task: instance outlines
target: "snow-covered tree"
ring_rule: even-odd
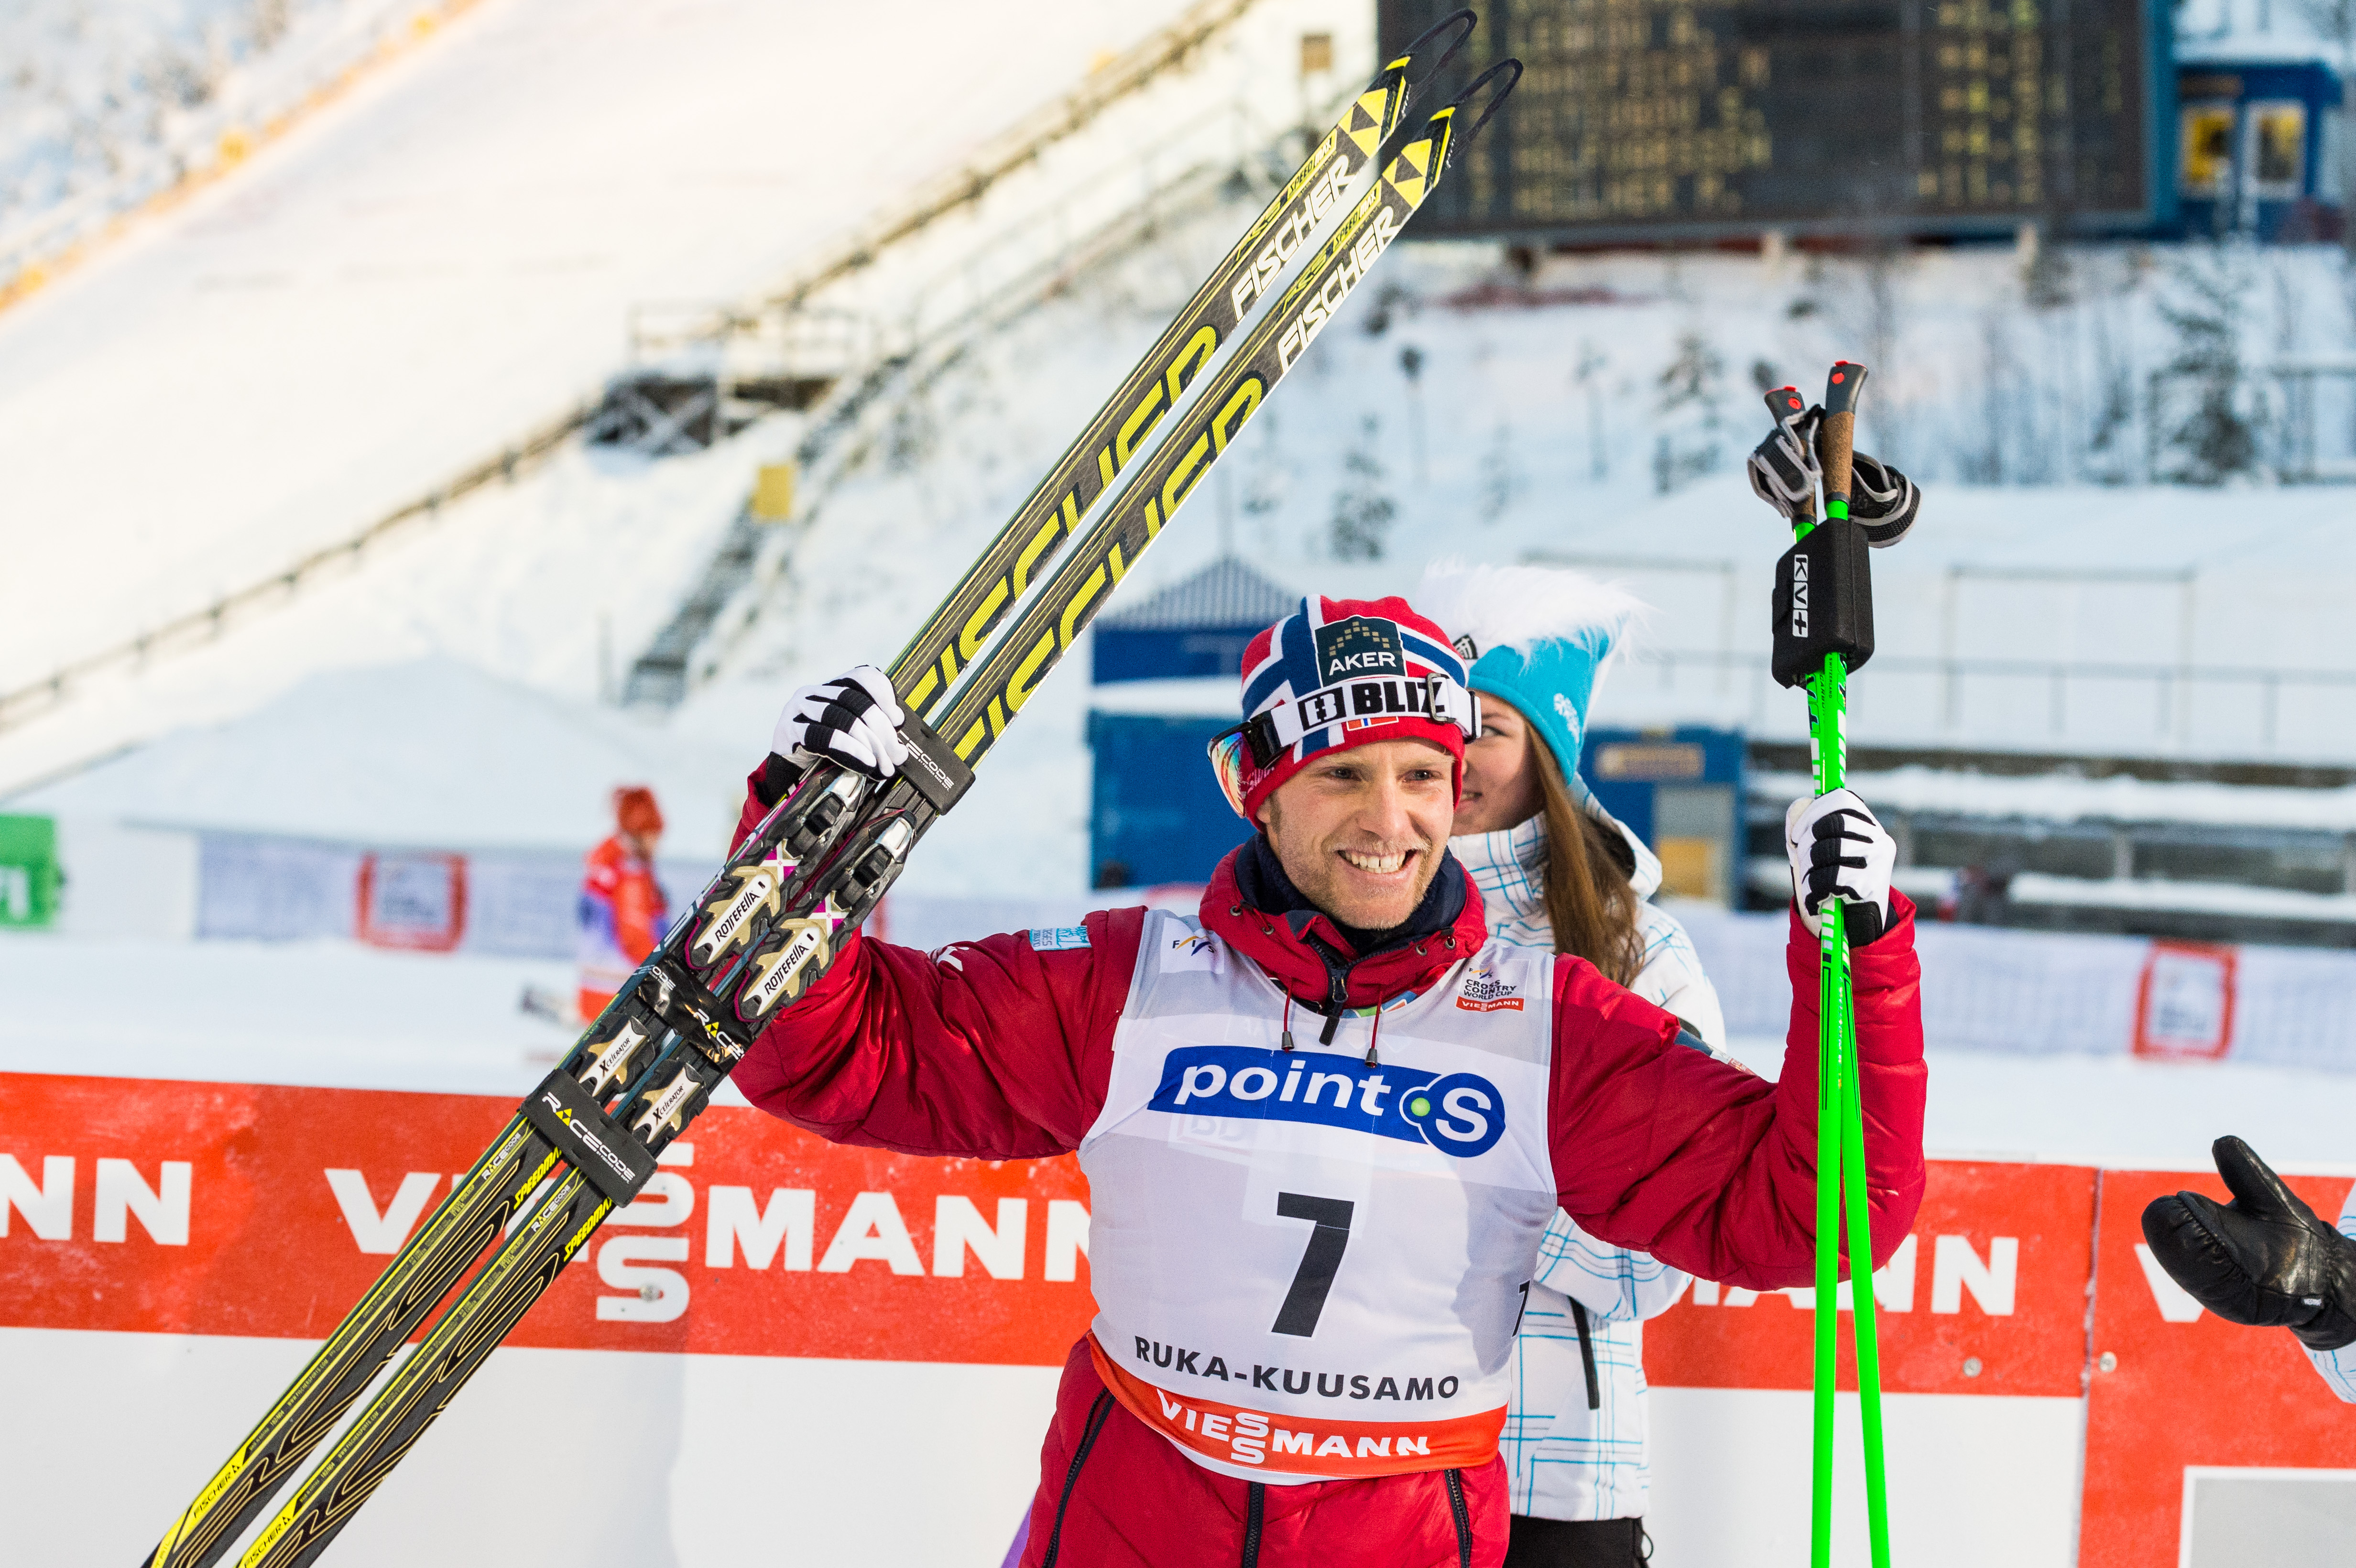
[[[1718,349],[1701,331],[1690,328],[1679,335],[1676,356],[1659,376],[1656,411],[1661,426],[1656,440],[1654,466],[1656,491],[1665,495],[1718,469],[1722,453],[1723,424],[1724,362]]]
[[[2265,416],[2262,394],[2246,368],[2242,339],[2252,278],[2243,246],[2228,244],[2190,245],[2169,267],[2169,286],[2157,304],[2159,314],[2175,336],[2173,353],[2163,371],[2162,382],[2173,394],[2163,427],[2165,447],[2180,456],[2158,476],[2178,483],[2212,485],[2255,471],[2259,465],[2261,428]]]
[[[1380,421],[1371,414],[1363,419],[1359,438],[1344,455],[1345,482],[1334,496],[1333,510],[1329,525],[1329,548],[1334,560],[1372,561],[1383,559],[1387,537],[1396,517],[1398,507],[1386,490],[1387,472],[1378,454]]]

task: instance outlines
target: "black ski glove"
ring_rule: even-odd
[[[2153,1253],[2171,1278],[2215,1315],[2236,1325],[2287,1327],[2310,1349],[2329,1352],[2356,1342],[2356,1245],[2318,1217],[2241,1138],[2226,1136],[2211,1146],[2218,1171],[2236,1200],[2227,1206],[2189,1190],[2156,1200],[2144,1210],[2141,1227]]]

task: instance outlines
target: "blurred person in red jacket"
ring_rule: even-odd
[[[594,1019],[659,941],[666,927],[666,899],[655,873],[655,859],[664,822],[652,791],[644,785],[618,787],[612,797],[617,830],[588,853],[578,910],[580,982],[575,1004],[581,1019]]]
[[[1591,1234],[1706,1278],[1762,1290],[1809,1283],[1814,1262],[1818,923],[1836,897],[1850,921],[1873,1261],[1884,1261],[1906,1234],[1923,1194],[1923,1064],[1913,907],[1889,885],[1895,844],[1848,791],[1795,805],[1787,836],[1798,896],[1786,950],[1794,997],[1782,1079],[1772,1083],[1712,1054],[1675,1019],[1570,955],[1490,938],[1477,890],[1448,848],[1477,709],[1449,635],[1398,600],[1308,600],[1246,652],[1242,723],[1214,752],[1223,787],[1255,835],[1219,864],[1195,918],[1131,908],[923,953],[849,933],[830,972],[763,1034],[734,1077],[756,1106],[836,1142],[926,1156],[1026,1160],[1076,1151],[1091,1187],[1090,1281],[1098,1316],[1066,1360],[1020,1558],[1026,1566],[1497,1568],[1507,1548],[1508,1480],[1499,1455],[1516,1323],[1547,1224],[1558,1206]],[[748,800],[738,841],[821,755],[880,777],[906,759],[902,711],[884,674],[866,666],[791,697]]]

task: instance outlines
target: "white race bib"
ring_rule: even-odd
[[[1189,919],[1149,912],[1130,997],[1117,1031],[1108,1101],[1079,1150],[1094,1195],[1090,1250],[1098,1370],[1123,1403],[1207,1467],[1248,1479],[1300,1481],[1484,1464],[1504,1422],[1509,1349],[1539,1239],[1556,1203],[1547,1133],[1553,954],[1494,943],[1444,972],[1429,990],[1344,1019],[1331,1050],[1315,1045],[1323,1019],[1296,1019],[1295,1051],[1280,1049],[1285,997],[1272,980]]]

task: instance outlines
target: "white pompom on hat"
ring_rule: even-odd
[[[1469,565],[1452,557],[1429,566],[1412,598],[1417,606],[1457,642],[1471,666],[1467,683],[1473,690],[1500,698],[1519,710],[1546,740],[1566,780],[1575,780],[1592,695],[1612,656],[1650,609],[1625,589],[1565,568]]]

